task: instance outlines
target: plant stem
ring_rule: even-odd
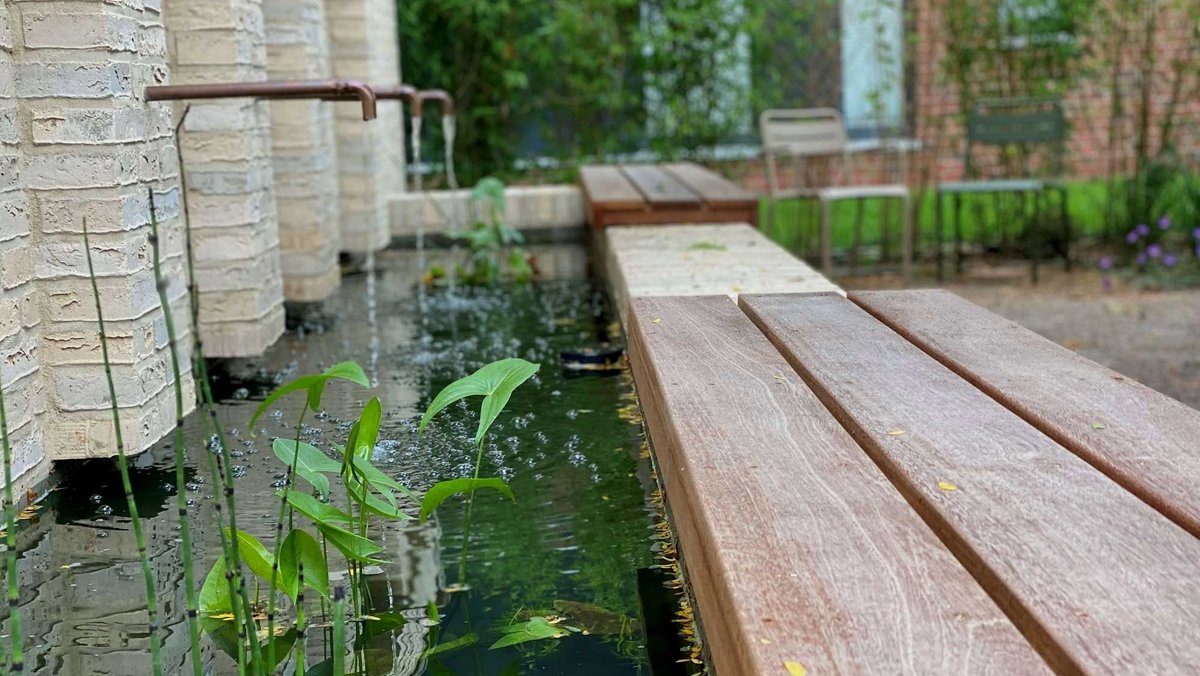
[[[146,588],[152,666],[156,676],[163,675],[160,644],[158,605],[153,575],[128,470],[114,381],[108,349],[99,291],[94,269],[87,226],[85,217],[82,221],[84,247],[95,304],[105,374],[109,392],[117,452],[117,463],[136,541]]]
[[[464,528],[462,551],[460,560],[459,577],[458,581],[461,586],[466,584],[469,542],[472,520],[473,502],[475,494],[475,489],[473,484],[468,492]],[[475,462],[473,479],[478,481],[484,447],[484,440],[482,437],[479,442]]]
[[[194,676],[202,676],[202,663],[199,644],[198,607],[194,576],[191,537],[187,508],[185,467],[187,459],[184,444],[184,407],[181,376],[172,311],[167,294],[167,286],[161,271],[161,241],[159,237],[158,222],[152,187],[148,192],[150,211],[151,233],[150,241],[153,251],[153,266],[157,290],[163,312],[171,361],[174,385],[176,417],[174,441],[177,505],[180,522],[181,542],[187,610],[187,623]]]
[[[334,606],[332,651],[333,661],[333,672],[336,676],[345,673],[344,663],[345,643],[345,591],[341,585],[335,587],[333,592]]]
[[[294,557],[297,563],[297,584],[296,607],[296,656],[297,664],[294,676],[304,676],[305,668],[305,649],[306,643],[304,605],[304,567],[303,562],[298,555]]]
[[[16,505],[13,494],[12,458],[2,386],[0,386],[0,444],[3,450],[3,458],[5,493],[6,563],[7,589],[7,602],[10,615],[10,658],[7,671],[14,674],[23,672],[22,636],[19,607],[19,591],[17,575],[17,558],[15,532],[16,520]]]
[[[185,166],[179,141],[179,132],[191,109],[190,103],[184,109],[174,129],[176,153],[179,170],[179,184],[181,204],[181,216],[184,224],[189,303],[193,340],[193,377],[197,384],[198,402],[207,412],[221,445],[227,471],[225,480],[215,482],[222,485],[229,514],[230,531],[233,535],[229,540],[229,549],[225,550],[224,530],[220,528],[222,535],[222,547],[226,554],[227,574],[236,593],[231,595],[231,603],[236,595],[242,599],[242,624],[244,628],[241,639],[249,642],[255,671],[266,673],[270,667],[262,663],[252,609],[241,568],[238,545],[235,501],[228,445],[216,412],[206,365],[199,322],[199,310],[198,291],[195,285],[194,251],[192,246]],[[236,624],[239,619],[236,603],[232,603]],[[239,669],[245,669],[245,664],[239,663]]]
[[[273,553],[274,557],[270,582],[268,589],[268,610],[267,614],[268,630],[268,643],[267,656],[270,663],[274,665],[275,655],[275,638],[274,634],[276,602],[276,586],[278,581],[280,553],[282,548],[284,520],[288,513],[289,504],[287,500],[298,462],[299,448],[304,417],[309,409],[307,397],[297,422],[292,461],[288,466],[281,495],[280,507],[275,528],[275,539],[273,547]]]

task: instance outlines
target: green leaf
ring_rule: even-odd
[[[380,400],[374,396],[364,407],[357,424],[358,428],[353,442],[354,456],[370,458],[377,443],[382,414]]]
[[[384,563],[371,557],[382,551],[381,547],[366,539],[348,531],[328,524],[319,524],[318,529],[326,538],[327,542],[339,550],[348,560],[366,563]]]
[[[307,391],[309,409],[318,410],[324,386],[331,379],[341,379],[366,387],[370,387],[370,382],[360,366],[354,362],[348,361],[336,364],[320,374],[302,376],[281,386],[271,393],[256,409],[249,423],[252,437],[255,433],[255,424],[259,417],[276,401],[287,394],[302,390]]]
[[[249,568],[252,573],[262,579],[267,581],[271,580],[274,557],[258,539],[248,533],[241,530],[237,531],[239,557]],[[233,534],[229,529],[225,529],[227,536]]]
[[[225,577],[226,569],[224,557],[220,556],[216,561],[203,582],[199,599],[200,612],[204,615],[232,612],[233,607],[229,589],[229,584]]]
[[[471,194],[472,199],[486,202],[498,214],[503,214],[505,210],[505,185],[503,181],[495,177],[488,176],[481,179],[473,188]]]
[[[352,516],[332,505],[321,502],[312,496],[301,492],[289,491],[287,497],[288,502],[294,509],[310,519],[316,525],[327,525],[338,527],[352,523]]]
[[[329,598],[328,568],[321,546],[313,536],[301,529],[294,529],[288,535],[281,548],[279,564],[283,590],[294,602],[299,592],[299,564],[303,565],[305,586],[311,588],[325,598]]]
[[[396,505],[395,497],[390,490],[384,489],[381,493],[382,499],[363,487],[363,483],[348,478],[345,482],[346,488],[351,497],[368,511],[383,517],[391,519],[411,519],[412,517],[399,509]]]
[[[474,633],[470,633],[453,640],[441,642],[434,646],[423,651],[420,656],[421,659],[426,659],[432,656],[454,651],[474,644],[478,642],[478,636]]]
[[[493,650],[526,642],[566,636],[568,632],[551,624],[543,617],[534,617],[527,621],[509,626],[504,629],[505,634],[489,647]]]
[[[463,493],[470,493],[482,488],[497,490],[506,495],[511,499],[515,499],[511,489],[502,479],[496,478],[473,479],[465,478],[439,482],[430,488],[426,493],[422,501],[419,517],[420,522],[424,522],[441,503],[452,496]]]
[[[355,457],[353,461],[353,465],[356,475],[367,482],[371,487],[385,487],[399,492],[415,500],[419,499],[416,494],[377,468],[368,459]]]
[[[323,497],[328,497],[329,491],[329,479],[324,475],[328,473],[337,474],[341,468],[340,463],[329,457],[313,446],[304,442],[299,442],[298,448],[295,440],[290,439],[276,438],[272,445],[272,449],[276,456],[286,465],[290,467],[294,464],[296,473],[320,492]]]
[[[509,358],[490,363],[471,374],[446,386],[430,404],[420,422],[419,431],[423,431],[432,417],[449,405],[470,396],[484,396],[480,410],[480,421],[474,440],[476,444],[480,443],[488,430],[508,402],[513,391],[537,372],[541,366],[518,358]]]

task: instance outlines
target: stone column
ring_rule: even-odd
[[[15,92],[15,66],[13,56],[13,41],[8,5],[0,5],[0,382],[14,462],[12,472],[15,484],[25,486],[43,479],[49,472],[41,428],[45,409],[40,368],[39,338],[41,321],[34,281],[34,258],[33,239],[28,216],[28,204],[20,184],[19,168],[20,164],[18,114]]]
[[[342,244],[344,251],[361,252],[381,249],[390,242],[388,210],[391,195],[404,191],[404,133],[399,102],[385,101],[379,103],[377,120],[364,124],[361,118],[361,109],[349,102],[336,104],[336,128],[338,148]],[[399,49],[397,29],[396,6],[392,0],[325,0],[334,76],[358,79],[375,86],[393,85],[399,83]]]
[[[197,287],[200,301],[199,327],[206,357],[252,356],[260,354],[280,336],[284,328],[283,297],[267,103],[245,99],[222,99],[193,102],[180,134]],[[172,84],[259,81],[266,79],[266,57],[261,0],[163,0]],[[181,115],[185,104],[176,103],[176,111]]]
[[[113,456],[116,450],[92,294],[83,247],[82,224],[86,217],[105,316],[109,348],[127,452],[142,451],[174,427],[175,411],[165,324],[152,270],[147,189],[153,187],[158,194],[168,293],[180,334],[184,369],[189,365],[187,308],[178,210],[177,169],[168,107],[143,103],[142,89],[166,79],[166,48],[158,9],[150,2],[8,0],[5,4],[12,33],[13,78],[9,84],[16,97],[19,189],[7,180],[2,219],[7,247],[27,250],[5,261],[5,298],[17,298],[22,308],[18,331],[23,347],[5,359],[26,367],[5,367],[5,382],[16,383],[39,364],[48,408],[41,427],[50,459]],[[30,264],[39,317],[29,310]],[[189,372],[184,379],[186,401],[190,403],[194,392]],[[5,118],[5,141],[13,140],[13,130]],[[37,390],[31,379],[22,387]]]
[[[325,300],[340,284],[338,256],[341,246],[339,218],[337,162],[332,103],[318,101],[272,101],[270,120],[284,290],[286,300],[308,302]],[[264,0],[263,8],[267,46],[267,71],[270,79],[323,79],[331,76],[328,40],[322,0]]]

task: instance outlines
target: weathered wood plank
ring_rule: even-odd
[[[850,295],[858,304],[939,361],[1192,533],[1200,538],[1200,412],[1099,365],[1020,326],[952,294],[937,290],[896,292],[865,292]]]
[[[755,194],[703,167],[694,163],[683,162],[662,165],[664,170],[684,184],[699,196],[709,208],[758,206],[758,199]]]
[[[621,171],[643,196],[651,209],[677,209],[683,206],[701,206],[701,199],[686,186],[654,165],[621,165]]]
[[[712,297],[634,299],[631,308],[630,357],[663,482],[710,650],[718,674],[785,674],[784,660],[797,661],[811,673],[1040,673],[1047,669],[1035,652],[765,338],[728,298]]]
[[[792,296],[741,296],[740,304],[929,524],[1057,671],[1109,673],[1193,673],[1200,669],[1200,644],[1195,639],[1200,620],[1200,541],[844,298],[832,295]]]
[[[580,168],[580,180],[587,200],[596,205],[602,205],[604,209],[616,211],[627,210],[640,210],[646,208],[646,202],[641,193],[625,176],[617,167],[605,165],[593,165]]]

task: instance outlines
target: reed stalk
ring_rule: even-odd
[[[186,494],[186,451],[184,447],[184,408],[181,373],[173,317],[167,293],[167,285],[161,271],[161,241],[159,235],[157,213],[152,189],[148,189],[151,230],[150,242],[153,250],[153,267],[156,286],[163,311],[174,382],[176,419],[175,423],[174,442],[177,506],[179,516],[187,614],[187,623],[194,676],[202,676],[202,657],[200,651],[200,633],[198,623],[198,603],[194,576],[192,544]]]
[[[94,270],[86,219],[82,223],[85,253],[95,304],[105,375],[109,392],[117,452],[117,461],[141,564],[146,591],[152,666],[155,676],[162,676],[163,672],[161,657],[161,639],[158,625],[159,615],[153,575],[128,470],[114,381],[111,366],[99,291]]]
[[[8,673],[18,674],[23,672],[22,634],[21,630],[19,606],[19,588],[17,576],[17,558],[15,532],[16,520],[16,505],[13,493],[12,456],[2,386],[0,386],[0,446],[3,450],[3,460],[5,491],[6,565],[7,589],[7,602],[9,613],[10,654],[8,662]]]

